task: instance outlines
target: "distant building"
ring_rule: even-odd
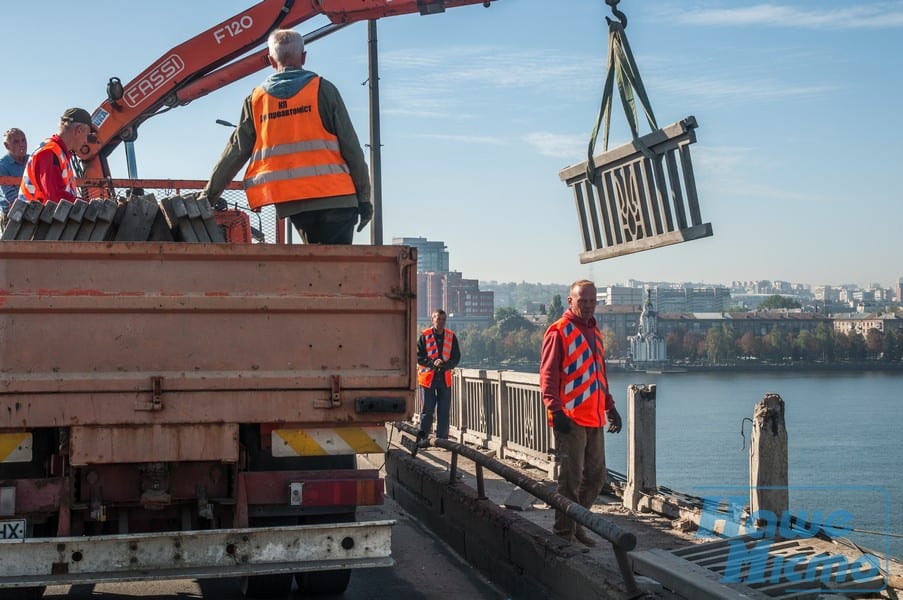
[[[618,348],[606,348],[606,356],[627,355],[627,338],[636,333],[641,315],[641,305],[598,305],[594,314],[599,329],[603,331],[607,330],[611,331],[620,348],[625,348],[624,352],[617,352]]]
[[[718,312],[727,310],[731,303],[731,292],[729,288],[719,286],[705,287],[667,287],[657,286],[652,289],[653,301],[658,313],[689,312]]]
[[[628,337],[628,339],[632,361],[639,364],[660,363],[667,360],[665,339],[657,332],[657,314],[653,307],[651,299],[651,291],[647,291],[647,300],[644,305],[636,335]]]
[[[608,305],[631,305],[636,306],[643,305],[646,294],[644,289],[636,287],[610,286],[600,290],[599,294],[601,303]]]
[[[679,330],[696,332],[704,335],[710,328],[726,326],[738,337],[748,332],[758,336],[764,336],[776,329],[780,332],[798,334],[802,331],[814,333],[820,323],[829,329],[833,326],[831,319],[821,314],[810,312],[777,310],[731,313],[695,313],[669,314],[659,313],[657,321],[659,332],[666,338],[671,333]]]
[[[422,238],[403,237],[393,239],[393,244],[410,246],[417,249],[418,268],[417,283],[418,288],[417,301],[418,324],[425,327],[430,323],[432,311],[437,308],[445,310],[448,316],[447,325],[453,329],[472,325],[484,327],[491,323],[494,313],[494,293],[490,291],[480,291],[478,279],[465,279],[460,272],[449,271],[449,254],[443,241],[432,241]]]
[[[888,312],[867,313],[861,312],[834,315],[833,320],[834,331],[842,334],[858,333],[864,336],[872,329],[882,332],[892,331],[896,334],[903,331],[903,317],[900,313]]]
[[[449,255],[445,243],[441,241],[430,241],[425,238],[419,237],[404,237],[400,238],[393,238],[392,245],[404,245],[416,248],[418,261],[417,268],[418,273],[428,272],[447,273],[449,270]]]

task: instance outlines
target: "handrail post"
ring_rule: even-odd
[[[644,492],[654,493],[657,488],[656,473],[656,414],[655,410],[656,392],[656,385],[629,385],[628,390],[628,464],[627,483],[622,500],[623,506],[632,511],[648,509],[648,502],[641,502]]]
[[[456,406],[456,410],[458,437],[458,441],[463,443],[464,439],[464,434],[466,427],[466,423],[464,419],[466,398],[465,381],[462,369],[456,368],[454,371],[453,388],[452,390],[453,398],[457,401],[452,404]]]
[[[497,455],[499,459],[505,459],[505,451],[510,435],[510,426],[509,422],[510,408],[508,393],[508,386],[504,376],[506,371],[499,370],[497,373],[497,399],[495,408],[497,421],[499,429],[499,447],[497,451]]]

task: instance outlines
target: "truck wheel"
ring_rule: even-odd
[[[339,570],[332,570],[312,572],[298,572],[294,574],[295,580],[302,595],[339,595],[344,593],[349,583],[352,571],[351,569],[343,569]],[[311,515],[303,519],[304,524],[323,523],[341,523],[356,522],[356,513],[354,512],[340,514],[324,515]]]
[[[37,586],[33,587],[9,589],[0,590],[0,596],[6,600],[40,600],[43,596],[45,590],[45,586]]]
[[[287,598],[291,592],[293,577],[292,573],[279,573],[264,575],[244,576],[240,578],[240,586],[242,594],[246,598]],[[298,521],[298,517],[258,517],[249,519],[249,526],[254,527],[262,527],[296,525]]]
[[[240,578],[240,584],[242,595],[246,598],[287,598],[291,592],[292,578],[292,573],[280,573],[276,574],[253,576],[245,576]]]
[[[303,595],[339,595],[345,592],[350,580],[351,574],[351,569],[344,569],[342,570],[337,570],[314,572],[303,572],[295,573],[295,580]]]

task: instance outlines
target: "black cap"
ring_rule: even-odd
[[[96,133],[97,129],[92,122],[90,114],[85,109],[79,108],[70,108],[63,113],[61,120],[89,125],[92,131]]]

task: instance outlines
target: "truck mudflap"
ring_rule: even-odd
[[[0,542],[0,589],[38,586],[189,578],[202,579],[254,575],[393,566],[394,561],[391,556],[391,529],[395,520],[369,522],[173,532],[30,539]]]

